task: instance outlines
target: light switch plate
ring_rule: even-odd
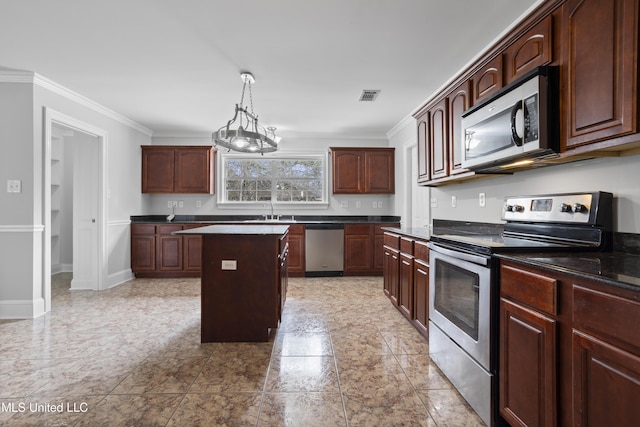
[[[7,183],[7,192],[10,193],[21,193],[21,180],[8,180]]]

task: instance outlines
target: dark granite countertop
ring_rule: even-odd
[[[238,235],[284,235],[287,231],[289,227],[288,225],[268,225],[264,224],[258,225],[238,225],[225,224],[221,225],[213,225],[175,232],[172,234],[185,235],[206,235],[223,234],[227,235],[231,234]]]
[[[263,215],[176,215],[172,221],[167,221],[165,215],[139,215],[130,217],[131,223],[165,224],[172,223],[176,224],[221,223],[236,223],[251,222],[272,223],[275,221],[265,220]],[[291,224],[320,224],[325,223],[329,224],[342,223],[387,223],[391,224],[400,222],[400,217],[396,216],[338,216],[298,215],[280,215],[280,220],[276,223]]]
[[[498,258],[521,263],[553,272],[570,274],[577,277],[609,285],[640,292],[640,255],[617,252],[576,252],[574,253],[535,253],[501,254],[496,255]]]
[[[382,227],[383,230],[409,237],[424,240],[429,240],[431,234],[428,227],[403,227],[399,228],[393,227]]]

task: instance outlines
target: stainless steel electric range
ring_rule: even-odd
[[[587,250],[602,251],[610,250],[612,242],[612,193],[600,192],[505,197],[502,215],[503,225],[488,226],[469,222],[449,223],[447,228],[435,229],[430,241],[429,355],[488,426],[498,425],[497,355],[499,287],[497,271],[498,262],[494,259],[493,254],[512,252],[531,252]]]

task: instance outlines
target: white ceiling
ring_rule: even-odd
[[[240,101],[242,82],[239,74],[244,69],[254,73],[253,102],[261,124],[276,126],[283,137],[340,135],[349,138],[382,138],[517,20],[539,0],[262,0],[0,0],[0,68],[33,71],[151,129],[155,135],[208,135],[232,117],[235,103]],[[375,103],[357,102],[363,88],[382,90]]]

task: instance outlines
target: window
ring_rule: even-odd
[[[311,155],[268,157],[254,157],[231,155],[222,155],[222,174],[221,203],[253,203],[270,201],[276,203],[314,204],[327,203],[326,188],[326,157],[322,155]]]

